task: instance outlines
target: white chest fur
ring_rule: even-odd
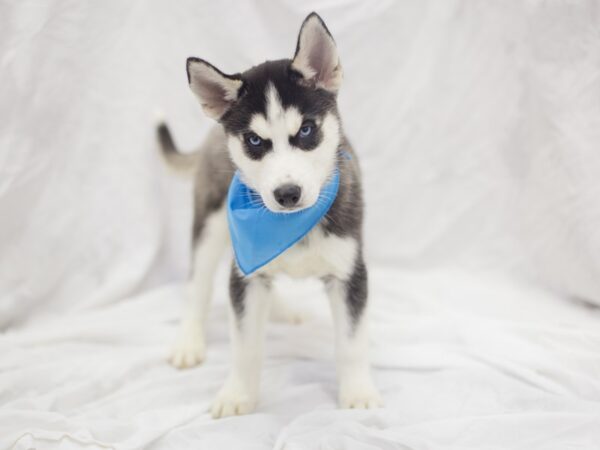
[[[339,237],[335,235],[326,235],[320,227],[316,227],[300,242],[296,244],[262,268],[257,272],[268,275],[275,275],[279,273],[284,273],[291,277],[302,278],[314,276],[319,277],[331,275],[341,279],[347,279],[350,275],[354,266],[357,249],[357,241],[351,237]]]

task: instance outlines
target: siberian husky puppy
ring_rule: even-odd
[[[195,175],[195,210],[193,224],[193,271],[188,286],[186,307],[171,360],[176,367],[191,367],[201,362],[205,355],[205,325],[216,263],[229,242],[225,197],[236,169],[244,183],[258,194],[260,200],[270,212],[284,214],[309,208],[316,204],[322,189],[337,168],[339,172],[339,187],[334,202],[318,224],[300,241],[270,262],[248,276],[244,275],[236,263],[232,263],[229,283],[233,368],[211,407],[214,418],[252,412],[257,405],[265,326],[269,309],[273,277],[280,273],[295,277],[319,277],[324,283],[333,313],[340,406],[346,408],[370,408],[380,406],[381,400],[370,375],[366,316],[367,296],[367,274],[362,249],[363,199],[357,158],[343,132],[336,99],[342,80],[342,71],[335,43],[323,20],[315,13],[311,13],[302,24],[293,58],[265,62],[238,74],[225,74],[206,61],[193,57],[187,59],[187,74],[190,87],[207,115],[218,123],[198,153],[189,154],[178,153],[166,124],[160,124],[157,131],[163,154],[170,165]]]

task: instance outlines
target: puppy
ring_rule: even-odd
[[[191,367],[201,362],[205,355],[205,327],[215,267],[229,240],[226,207],[228,189],[235,171],[269,211],[284,214],[309,208],[317,203],[322,189],[336,170],[340,172],[336,199],[318,224],[302,239],[277,257],[246,277],[234,260],[229,281],[233,367],[211,408],[215,418],[252,412],[257,405],[265,326],[271,299],[272,279],[281,272],[295,278],[318,277],[323,281],[330,301],[334,323],[340,406],[346,408],[370,408],[379,406],[381,401],[370,374],[366,317],[367,295],[367,274],[362,249],[363,200],[357,158],[343,132],[335,98],[342,81],[342,70],[334,40],[321,18],[312,12],[301,26],[293,59],[268,61],[239,74],[227,75],[204,60],[192,57],[186,61],[189,86],[200,102],[205,114],[218,122],[199,152],[192,154],[178,153],[166,124],[159,125],[157,132],[163,155],[172,167],[195,174],[195,211],[193,225],[193,272],[187,288],[187,304],[171,359],[176,368]]]

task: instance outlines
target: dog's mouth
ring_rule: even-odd
[[[311,207],[313,205],[305,204],[305,202],[301,202],[292,206],[282,206],[278,204],[268,204],[263,200],[264,206],[270,211],[274,213],[281,214],[291,214],[296,213],[302,211]]]
[[[277,209],[273,209],[269,208],[272,212],[276,213],[287,214],[292,214],[309,208],[309,206],[297,205],[298,206],[290,207],[278,207]]]

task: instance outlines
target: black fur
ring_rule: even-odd
[[[257,160],[261,160],[268,152],[272,150],[272,141],[268,139],[261,139],[261,144],[257,146],[253,145],[249,142],[254,133],[249,132],[244,134],[243,139],[244,143],[244,147],[245,152],[250,159]]]
[[[323,137],[322,132],[320,128],[317,123],[313,120],[305,120],[300,129],[306,125],[311,126],[313,131],[310,135],[306,136],[301,136],[300,131],[294,136],[291,136],[289,139],[290,144],[295,147],[303,150],[308,151],[312,150],[318,147],[321,142]]]
[[[250,277],[252,278],[245,277],[241,274],[234,260],[231,267],[230,274],[229,286],[230,300],[234,311],[238,321],[243,317],[245,309],[246,293],[247,288],[250,283],[261,283],[270,289],[272,280],[268,276],[260,274]]]
[[[198,155],[180,153],[166,124],[162,123],[157,126],[156,132],[160,147],[164,156],[172,166],[189,169],[196,169],[197,173],[195,180],[194,199],[195,205],[192,229],[192,240],[195,246],[201,236],[206,218],[222,207],[234,169],[231,164],[225,156],[227,151],[224,142],[219,143],[223,148],[211,148],[199,155],[201,162],[198,167],[194,167],[198,162]],[[213,157],[214,155],[222,155],[226,158]],[[224,173],[229,174],[223,177]]]
[[[240,92],[239,97],[230,109],[221,117],[220,122],[229,134],[242,134],[249,131],[249,122],[253,114],[260,113],[266,116],[266,100],[264,94],[268,83],[272,83],[276,88],[284,108],[294,105],[305,118],[315,120],[322,118],[326,113],[332,111],[337,115],[336,95],[323,89],[318,89],[305,86],[298,82],[298,77],[302,77],[298,72],[291,69],[291,59],[283,59],[276,61],[268,61],[252,68],[242,74],[240,78],[243,82],[243,87]]]
[[[192,243],[197,243],[201,236],[206,218],[212,213],[220,209],[223,205],[226,197],[227,191],[220,190],[216,190],[211,192],[203,198],[203,206],[202,210],[203,214],[194,214],[192,230]],[[198,206],[195,211],[198,211]],[[196,201],[198,203],[197,198]]]
[[[327,289],[331,289],[333,283],[338,282],[344,284],[345,296],[344,300],[349,315],[352,321],[353,328],[358,324],[363,314],[368,298],[368,273],[362,255],[360,252],[354,263],[353,271],[347,280],[341,280],[334,277],[332,275],[321,278]]]
[[[194,247],[202,235],[206,219],[213,213],[221,208],[224,204],[231,178],[235,170],[229,159],[225,141],[219,139],[214,142],[209,142],[207,146],[200,151],[199,156],[200,160],[196,169],[196,173],[194,191],[194,215],[192,233]]]
[[[243,316],[244,311],[244,304],[245,294],[248,282],[248,280],[240,274],[234,262],[232,265],[230,272],[229,288],[230,300],[234,311],[237,317]]]
[[[157,136],[162,149],[166,154],[170,154],[177,153],[177,150],[169,129],[166,124],[162,123],[157,127]]]
[[[325,217],[320,223],[320,225],[326,234],[332,234],[341,237],[350,236],[357,240],[361,246],[362,240],[362,234],[363,212],[364,207],[361,184],[358,178],[358,164],[356,155],[352,151],[350,145],[347,140],[343,139],[338,152],[338,169],[340,172],[340,182],[337,195],[335,200]]]
[[[352,274],[346,283],[346,306],[355,326],[363,313],[367,302],[368,292],[368,276],[366,267],[362,258],[360,255],[356,258],[354,269]]]
[[[186,61],[186,71],[189,85],[191,83],[191,79],[190,72],[189,68],[192,63],[202,63],[211,68],[223,77],[234,80],[240,80],[242,75],[238,74],[226,74],[221,71],[216,67],[207,61],[200,58],[194,57],[188,57]]]

